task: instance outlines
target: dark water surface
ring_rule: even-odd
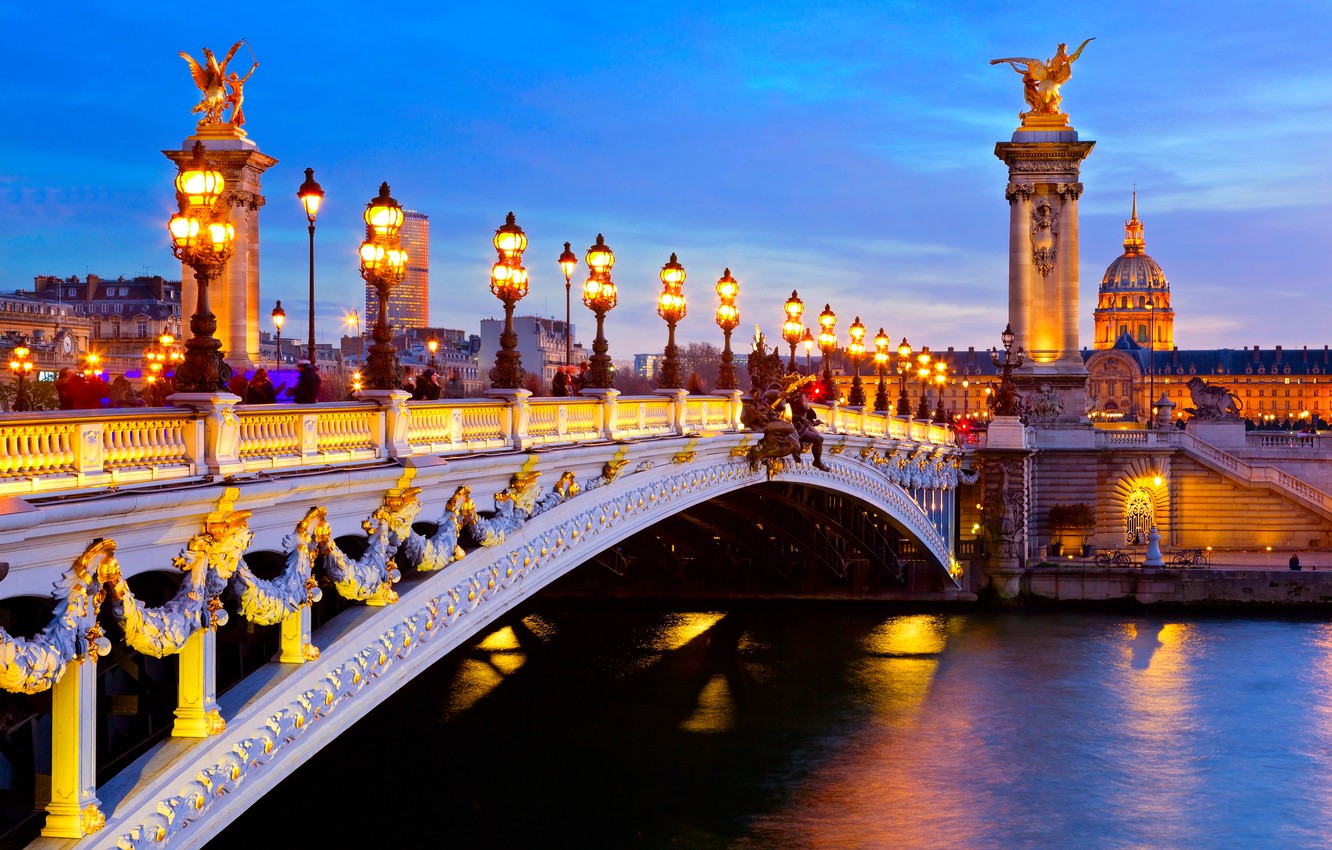
[[[357,838],[385,847],[789,848],[1332,848],[1332,624],[1310,621],[1146,618],[1093,614],[901,614],[861,605],[818,603],[742,603],[710,608],[601,601],[535,601],[468,648],[434,666],[328,747],[211,843],[210,848],[278,846],[340,847]]]

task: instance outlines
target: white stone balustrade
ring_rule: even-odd
[[[740,392],[693,396],[681,391],[642,397],[623,397],[613,390],[566,398],[488,398],[412,402],[408,404],[341,402],[312,405],[287,405],[70,411],[0,414],[0,495],[59,493],[143,481],[321,466],[336,462],[389,459],[393,457],[462,454],[499,449],[740,429]],[[835,404],[816,406],[825,431],[953,445],[949,427]],[[405,418],[405,438],[396,443],[391,436]],[[1133,432],[1122,432],[1125,443],[1142,438]]]

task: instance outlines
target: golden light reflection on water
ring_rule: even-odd
[[[726,614],[719,612],[688,612],[665,617],[649,645],[652,651],[662,653],[681,648],[716,625]]]
[[[735,704],[730,691],[729,683],[724,675],[714,674],[700,692],[694,712],[678,725],[681,730],[700,733],[718,733],[728,731],[733,728],[735,716]]]
[[[937,654],[945,649],[947,641],[944,618],[937,615],[922,614],[891,618],[883,623],[866,637],[866,647],[869,652],[885,655],[916,655]]]
[[[520,645],[517,637],[511,626],[505,626],[486,636],[476,647],[481,650],[486,651],[518,650]]]
[[[471,647],[470,652],[484,654],[484,658],[469,658],[460,663],[447,690],[447,702],[443,713],[445,720],[469,709],[502,683],[506,677],[511,676],[523,667],[528,659],[518,635],[512,626],[505,625],[485,635]],[[527,632],[544,643],[553,639],[557,631],[554,626],[538,616],[532,615],[520,621]]]
[[[935,775],[952,765],[973,761],[974,730],[968,717],[931,714],[930,698],[936,687],[948,641],[948,617],[921,614],[888,618],[867,634],[863,641],[864,653],[856,665],[857,691],[870,701],[873,724],[856,736],[854,746],[826,754],[820,765],[792,793],[779,820],[760,823],[737,847],[793,846],[827,848],[973,847],[975,819],[963,814],[976,804],[975,789],[958,783],[942,782]]]
[[[1194,625],[1186,623],[1154,623],[1132,620],[1122,627],[1121,659],[1124,665],[1120,692],[1123,702],[1118,720],[1122,725],[1122,750],[1115,755],[1118,762],[1132,764],[1140,782],[1149,782],[1155,793],[1145,796],[1132,784],[1121,789],[1120,803],[1148,816],[1157,811],[1165,822],[1177,822],[1177,813],[1194,805],[1206,782],[1189,754],[1191,743],[1201,724],[1193,664],[1203,648]]]

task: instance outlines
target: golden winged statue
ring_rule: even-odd
[[[1023,77],[1024,97],[1030,109],[1027,114],[1060,114],[1060,86],[1071,77],[1071,64],[1078,58],[1085,47],[1093,38],[1088,38],[1070,55],[1067,51],[1067,43],[1058,44],[1055,56],[1046,61],[1032,58],[1015,57],[992,59],[990,65],[1007,63]]]
[[[213,52],[207,47],[203,48],[204,59],[201,63],[183,51],[178,53],[189,65],[193,81],[202,93],[201,99],[191,111],[203,114],[198,126],[229,123],[238,128],[244,123],[242,108],[242,87],[259,63],[255,61],[249,72],[242,78],[233,72],[229,77],[226,68],[245,40],[243,39],[233,44],[220,64]],[[228,107],[233,108],[230,122],[223,121],[223,113]]]

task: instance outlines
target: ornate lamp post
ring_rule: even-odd
[[[94,352],[88,352],[83,355],[84,364],[82,370],[85,376],[90,377],[98,377],[104,371],[100,364],[101,356]]]
[[[286,313],[281,304],[281,300],[277,300],[275,308],[270,313],[276,329],[276,352],[275,361],[277,365],[279,369],[283,361],[281,347],[281,330],[286,318]]]
[[[788,369],[790,373],[797,373],[796,356],[796,347],[802,338],[803,326],[801,319],[805,306],[794,289],[791,296],[784,304],[785,320],[782,327],[782,337],[788,344],[790,348],[790,357]]]
[[[717,385],[717,390],[733,390],[737,389],[731,346],[731,333],[739,324],[739,314],[735,302],[738,292],[738,283],[732,276],[730,268],[726,268],[723,275],[718,281],[716,289],[720,301],[715,320],[724,333],[724,346],[722,354]]]
[[[849,405],[855,407],[863,407],[866,403],[860,373],[860,365],[865,352],[864,340],[866,329],[858,315],[849,328],[850,343],[847,350],[852,361],[854,375],[848,401]]]
[[[528,274],[520,262],[528,241],[524,232],[516,223],[514,213],[509,211],[504,225],[496,230],[493,242],[499,258],[492,268],[490,288],[493,294],[503,302],[505,310],[505,325],[500,337],[501,348],[496,355],[496,364],[490,373],[492,389],[512,390],[521,389],[525,373],[521,366],[521,356],[517,349],[517,335],[512,323],[514,306],[528,292]]]
[[[401,383],[401,371],[388,320],[388,302],[391,287],[406,277],[407,253],[401,250],[398,233],[404,218],[401,205],[391,197],[389,185],[384,181],[377,196],[368,203],[363,217],[366,223],[366,238],[360,246],[360,273],[364,280],[376,290],[379,306],[378,317],[371,335],[373,339],[365,372],[368,389],[381,391],[398,389]]]
[[[664,264],[659,276],[663,284],[663,291],[659,297],[657,311],[660,317],[665,320],[668,326],[668,337],[660,374],[659,389],[680,389],[681,383],[678,354],[678,348],[675,341],[676,324],[686,315],[687,309],[686,300],[682,293],[682,285],[686,276],[685,269],[679,262],[676,254],[672,253],[668,262]]]
[[[604,315],[617,305],[617,289],[611,278],[610,271],[614,263],[614,252],[605,244],[603,234],[598,234],[596,241],[588,250],[584,257],[591,272],[583,287],[583,302],[596,316],[597,327],[587,379],[587,387],[595,389],[610,389],[612,385],[610,366],[611,358],[608,353],[608,342],[604,336]]]
[[[886,378],[887,365],[890,358],[889,346],[890,340],[882,326],[874,339],[875,352],[874,357],[877,379],[877,386],[874,404],[874,411],[879,412],[889,412]]]
[[[944,407],[944,394],[947,378],[947,363],[939,358],[935,363],[934,381],[937,389],[937,405],[934,417],[935,423],[943,423],[946,419],[946,413]]]
[[[314,252],[315,220],[324,196],[324,192],[318,183],[314,180],[312,168],[305,168],[305,180],[298,190],[298,196],[305,210],[308,222],[309,248],[309,323],[308,358],[312,364],[316,362],[315,353],[315,287]]]
[[[831,367],[831,356],[837,347],[837,340],[835,332],[836,322],[836,316],[827,303],[818,318],[820,329],[818,343],[822,354],[823,378],[826,400],[831,402],[837,398],[836,388],[832,378]]]
[[[809,327],[805,327],[801,342],[805,350],[806,362],[806,374],[811,374],[811,352],[817,343]]]
[[[205,162],[203,144],[196,141],[192,149],[192,160],[183,166],[175,182],[179,209],[168,221],[173,255],[193,270],[198,284],[196,308],[190,320],[191,339],[187,342],[184,361],[177,370],[177,390],[186,393],[212,393],[225,391],[232,370],[222,357],[220,340],[216,339],[217,321],[209,306],[208,285],[220,275],[232,253],[235,233],[233,225],[226,219],[225,208],[217,205],[225,184],[222,173]]]
[[[916,413],[916,419],[927,420],[931,418],[927,400],[929,385],[932,377],[931,362],[932,358],[926,345],[917,356],[917,376],[921,385],[920,398]]]
[[[358,367],[356,374],[359,382],[360,371],[364,366],[364,336],[358,309],[354,309],[346,316],[345,320],[348,327],[355,327],[356,331],[358,347],[357,362]]]
[[[566,323],[565,327],[566,347],[566,366],[572,365],[572,347],[570,301],[571,279],[578,266],[578,257],[571,251],[571,242],[565,242],[563,251],[559,258],[558,263],[565,278],[566,284]]]
[[[31,358],[31,351],[25,340],[20,339],[19,343],[13,348],[9,368],[16,381],[16,390],[14,406],[14,412],[23,412],[29,409],[25,392],[25,382],[34,367]]]
[[[905,336],[897,350],[898,357],[897,364],[897,369],[899,376],[899,395],[896,406],[896,414],[900,416],[909,416],[911,412],[911,407],[907,391],[906,380],[912,369],[912,349]]]
[[[990,404],[994,415],[1003,416],[1013,416],[1018,414],[1018,397],[1012,379],[1012,371],[1022,365],[1025,360],[1025,353],[1020,346],[1014,355],[1012,347],[1015,335],[1009,323],[1001,334],[1004,350],[1002,361],[996,349],[992,347],[990,354],[992,363],[1001,369],[1000,382],[996,393],[990,396]]]
[[[426,345],[430,353],[429,366],[432,370],[436,368],[436,356],[440,343],[433,330],[431,334],[427,340]]]

